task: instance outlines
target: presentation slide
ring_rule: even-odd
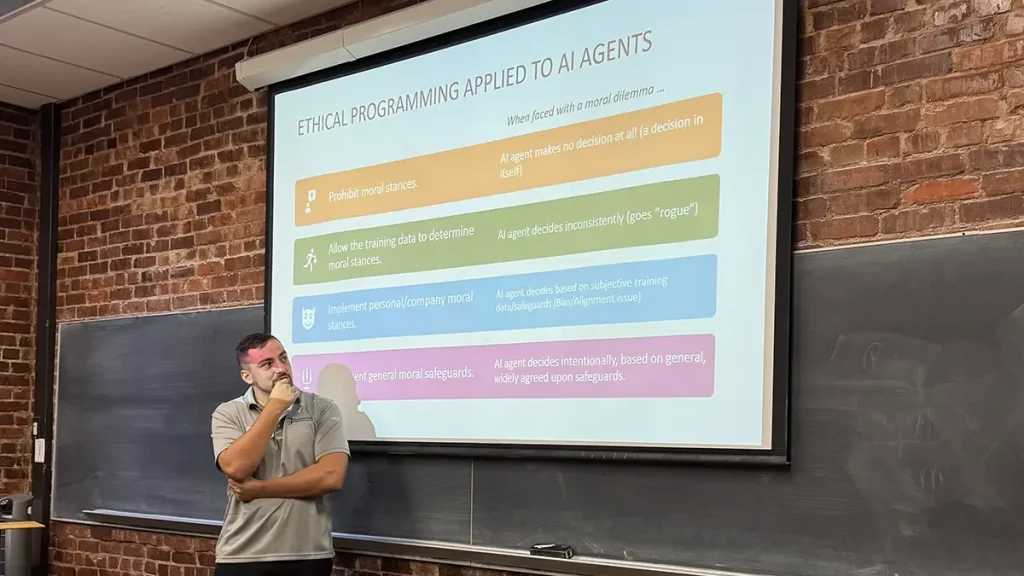
[[[771,445],[781,1],[703,2],[677,0],[609,0],[450,47],[274,95],[272,179],[271,329],[289,349],[298,386],[332,398],[343,408],[350,439],[394,442],[768,449]]]

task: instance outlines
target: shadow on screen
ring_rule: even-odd
[[[350,369],[345,364],[329,364],[322,369],[319,375],[317,389],[318,394],[330,398],[341,408],[343,417],[346,438],[350,440],[371,440],[376,439],[375,427],[367,414],[358,409],[361,401],[357,394],[355,379]]]
[[[389,467],[386,458],[356,452],[351,460],[343,489],[333,500],[333,531],[344,533],[375,534],[388,534],[388,519],[405,517],[408,513],[407,506],[405,479],[401,477],[401,468]],[[334,401],[341,410],[346,438],[350,441],[364,441],[377,439],[374,423],[360,408],[361,400],[358,395],[355,379],[349,367],[339,362],[324,367],[319,374],[317,381],[317,393]]]

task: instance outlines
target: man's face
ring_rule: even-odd
[[[275,339],[270,339],[262,348],[249,350],[243,363],[242,379],[266,393],[270,393],[274,385],[278,381],[286,378],[291,381],[291,366],[286,352],[280,342]]]

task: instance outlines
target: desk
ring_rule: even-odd
[[[40,523],[32,521],[19,521],[15,522],[0,522],[0,531],[14,530],[37,529],[44,528],[44,525]]]
[[[32,544],[35,534],[29,531],[45,528],[43,524],[33,521],[0,521],[0,547],[2,547],[2,556],[0,556],[0,576],[27,576],[31,573],[32,563]]]

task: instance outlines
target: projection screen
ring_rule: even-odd
[[[585,3],[552,2],[417,45],[395,50],[271,89],[271,151],[268,169],[268,327],[287,346],[298,386],[330,397],[342,407],[350,440],[357,446],[388,450],[508,451],[574,453],[776,455],[786,453],[793,70],[783,39],[783,1],[609,0]]]

